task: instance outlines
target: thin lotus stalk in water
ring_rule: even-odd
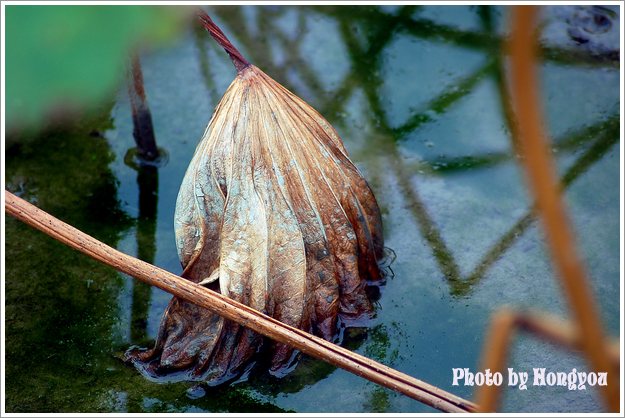
[[[238,72],[217,107],[197,148],[181,185],[175,210],[175,229],[178,253],[184,270],[182,276],[194,282],[203,284],[278,320],[331,341],[336,340],[340,326],[354,324],[371,315],[374,309],[366,291],[366,283],[380,283],[382,276],[378,264],[383,252],[382,224],[378,205],[368,185],[350,159],[338,134],[326,120],[309,105],[256,67],[249,64],[205,13],[200,12],[201,23],[229,54]],[[165,312],[154,348],[150,350],[130,350],[127,354],[129,360],[150,377],[223,382],[243,372],[256,352],[269,354],[272,374],[280,375],[289,370],[297,357],[290,346],[264,339],[259,334],[174,296]]]

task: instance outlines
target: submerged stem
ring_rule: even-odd
[[[250,64],[234,46],[220,28],[215,24],[207,13],[200,9],[199,9],[197,13],[199,19],[202,25],[219,45],[223,47],[230,57],[238,73],[250,65]]]

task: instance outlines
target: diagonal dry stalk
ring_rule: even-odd
[[[399,392],[434,408],[447,412],[473,412],[477,409],[476,404],[419,380],[298,329],[284,324],[270,317],[197,284],[116,250],[75,228],[55,218],[46,212],[5,190],[5,209],[8,214],[73,248],[128,275],[196,304],[275,340],[292,346],[304,353],[332,364],[380,385]]]

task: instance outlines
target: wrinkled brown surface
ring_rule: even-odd
[[[218,106],[187,170],[177,200],[175,223],[178,253],[187,279],[200,282],[285,323],[331,340],[338,334],[339,319],[348,325],[372,314],[372,305],[365,291],[366,282],[381,279],[377,261],[382,257],[383,243],[380,213],[374,197],[366,182],[349,159],[341,140],[326,120],[307,104],[255,67],[251,66],[242,71],[230,86]],[[280,374],[293,363],[293,350],[285,345],[263,340],[262,336],[180,299],[173,298],[164,315],[154,348],[146,351],[132,350],[127,353],[128,359],[150,376],[222,382],[241,373],[261,346],[270,351],[272,372]]]

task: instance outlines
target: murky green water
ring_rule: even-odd
[[[339,130],[353,159],[374,189],[384,215],[386,245],[395,251],[394,276],[385,287],[371,328],[350,332],[347,347],[456,394],[471,398],[472,387],[452,387],[452,367],[477,368],[489,318],[499,307],[532,308],[567,317],[568,310],[550,264],[540,230],[530,216],[528,194],[511,145],[503,88],[506,62],[499,56],[500,36],[505,31],[507,10],[476,7],[213,7],[209,12],[249,60],[314,106]],[[118,359],[128,345],[150,345],[170,295],[115,272],[6,217],[6,407],[9,412],[78,412],[101,411],[154,412],[429,412],[433,409],[318,361],[304,358],[294,373],[279,381],[259,371],[244,382],[217,388],[151,383]],[[146,88],[158,142],[170,158],[164,167],[139,173],[123,161],[133,144],[131,115],[125,88],[97,120],[84,120],[77,126],[36,138],[12,138],[6,143],[6,188],[99,239],[177,274],[181,271],[174,244],[173,213],[177,192],[187,165],[217,102],[236,73],[222,50],[200,29],[190,30],[168,48],[142,56]],[[619,334],[619,69],[609,53],[618,46],[618,17],[612,20],[613,28],[585,28],[595,32],[582,46],[572,42],[567,30],[576,10],[564,8],[548,10],[542,77],[543,98],[558,168],[566,188],[566,200],[605,326],[613,337]],[[589,412],[602,410],[597,392],[531,387],[526,392],[511,388],[505,391],[503,411]],[[520,371],[542,366],[555,371],[587,368],[581,357],[528,336],[516,339],[509,364]]]

